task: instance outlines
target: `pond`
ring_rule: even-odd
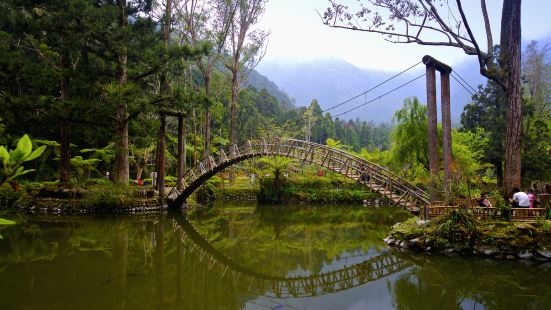
[[[407,212],[397,208],[370,208],[358,206],[259,206],[248,204],[220,203],[213,207],[182,213],[117,217],[70,217],[35,215],[16,219],[19,224],[1,229],[4,239],[0,241],[0,304],[2,309],[551,309],[551,264],[530,262],[442,256],[431,254],[399,252],[388,248],[382,240],[388,233],[390,226],[409,217]]]

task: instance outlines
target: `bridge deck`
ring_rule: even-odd
[[[172,205],[177,207],[182,205],[193,192],[208,179],[224,169],[239,162],[255,157],[270,156],[280,156],[294,158],[323,167],[341,174],[363,185],[368,189],[378,193],[395,204],[413,211],[418,211],[420,207],[428,205],[430,197],[427,193],[383,167],[347,152],[327,146],[301,140],[275,138],[267,139],[248,140],[241,145],[231,145],[227,150],[221,149],[216,156],[211,155],[201,160],[193,167],[187,170],[181,182],[183,189],[179,196],[174,201]]]

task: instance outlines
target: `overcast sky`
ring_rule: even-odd
[[[261,27],[271,31],[268,50],[264,61],[268,62],[293,59],[299,60],[334,57],[341,58],[359,67],[395,71],[416,63],[426,54],[430,54],[436,58],[453,66],[464,60],[466,56],[460,49],[448,47],[435,47],[414,45],[394,44],[386,42],[380,35],[350,30],[333,29],[323,25],[316,10],[322,13],[330,2],[323,0],[270,0],[267,5],[266,11],[261,21]],[[522,40],[535,40],[551,37],[551,1],[545,0],[525,0],[522,4]],[[463,0],[463,6],[471,26],[481,45],[486,46],[482,16],[480,12],[480,0]],[[499,42],[499,35],[502,1],[488,0],[487,4],[494,38],[494,42]],[[344,2],[353,3],[357,0],[342,0]]]

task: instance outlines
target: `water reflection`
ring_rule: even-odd
[[[258,207],[243,205],[225,205],[184,214],[145,216],[122,218],[40,218],[18,219],[20,224],[3,231],[5,239],[0,241],[0,302],[4,309],[183,309],[306,309],[378,308],[382,309],[543,309],[551,307],[551,270],[541,265],[516,262],[414,255],[389,251],[381,240],[394,222],[402,220],[409,215],[397,209],[385,210],[345,207]]]

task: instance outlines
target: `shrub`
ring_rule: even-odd
[[[453,242],[472,241],[478,232],[477,221],[476,217],[472,214],[463,209],[455,209],[444,215],[437,217],[432,227],[432,234],[435,236],[445,238]]]
[[[134,188],[125,185],[121,185],[114,183],[108,184],[99,184],[90,186],[84,195],[83,199],[86,205],[91,206],[99,206],[110,207],[125,206],[130,204],[134,200],[133,196],[135,191]]]

